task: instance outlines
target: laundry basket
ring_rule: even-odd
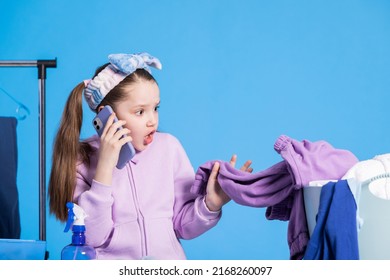
[[[390,201],[376,196],[372,194],[368,186],[364,186],[361,190],[358,206],[359,217],[364,221],[358,233],[359,258],[363,260],[390,260]],[[326,183],[324,181],[313,182],[313,185],[304,187],[303,190],[305,209],[309,232],[311,236],[313,232],[316,224],[316,217],[318,210],[322,185]]]

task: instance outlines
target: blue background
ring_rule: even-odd
[[[92,76],[97,66],[104,64],[109,53],[146,51],[161,59],[164,70],[153,72],[161,88],[160,130],[170,132],[180,139],[195,169],[204,162],[215,159],[229,160],[233,152],[238,154],[238,165],[242,165],[247,159],[253,160],[254,172],[263,170],[280,161],[281,157],[272,148],[278,136],[284,134],[299,140],[326,140],[336,147],[350,150],[361,160],[369,159],[376,155],[389,152],[390,51],[390,2],[385,0],[272,1],[256,0],[230,0],[218,1],[196,0],[170,1],[98,1],[0,0],[0,60],[18,60],[57,59],[57,68],[47,70],[46,92],[47,182],[50,173],[52,144],[67,97],[76,84]],[[182,242],[189,259],[288,259],[287,222],[265,220],[265,209],[246,207],[230,202],[224,207],[222,220],[217,226],[198,238]],[[0,86],[29,108],[31,112],[27,119],[18,122],[18,145],[19,153],[18,182],[23,239],[38,239],[38,85],[36,68],[0,68]],[[64,225],[47,213],[47,247],[50,259],[59,259],[62,248],[70,242],[71,233],[63,233]],[[0,92],[0,116],[15,116],[16,103]],[[93,114],[86,107],[82,138],[94,133],[90,124]]]

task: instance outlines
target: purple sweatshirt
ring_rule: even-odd
[[[310,181],[319,180],[339,180],[358,160],[350,151],[337,149],[324,141],[311,142],[306,140],[298,141],[282,134],[275,142],[274,149],[281,155],[284,160],[263,171],[252,173],[248,173],[234,168],[227,162],[220,161],[220,168],[218,180],[222,188],[230,198],[238,204],[255,207],[267,207],[266,218],[270,220],[275,219],[285,221],[289,220],[287,240],[290,248],[290,259],[302,259],[304,255],[309,238],[303,199],[302,187],[307,186]],[[194,194],[204,194],[208,178],[211,172],[214,161],[210,161],[199,167],[196,176],[196,180],[191,190]]]
[[[194,170],[182,146],[176,138],[169,134],[163,133],[156,133],[153,141],[146,150],[140,152],[122,169],[114,169],[112,186],[104,185],[94,180],[97,163],[97,151],[90,155],[90,166],[83,164],[77,165],[77,183],[74,195],[74,201],[85,210],[89,217],[85,218],[87,243],[96,249],[98,259],[141,259],[146,257],[156,259],[186,259],[185,254],[178,239],[193,239],[216,225],[221,216],[221,212],[212,212],[207,209],[204,200],[204,196],[191,193],[190,190],[195,178]],[[94,147],[98,148],[100,139],[96,135],[87,141]]]

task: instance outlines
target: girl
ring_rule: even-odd
[[[59,129],[55,139],[51,174],[49,184],[50,211],[61,221],[66,221],[67,217],[66,202],[73,201],[84,209],[88,216],[85,221],[88,244],[95,247],[98,259],[186,259],[185,255],[179,240],[195,238],[216,225],[221,216],[221,207],[231,199],[220,188],[216,178],[220,166],[216,163],[207,184],[207,194],[199,197],[189,191],[195,179],[194,171],[184,149],[178,140],[170,134],[158,132],[160,93],[157,83],[151,74],[149,66],[161,69],[160,60],[146,53],[139,54],[117,54],[108,56],[110,62],[97,69],[95,77],[76,86],[68,98]],[[114,109],[100,138],[96,135],[84,141],[79,141],[82,118],[82,92],[89,106],[97,114],[105,105],[109,105]],[[132,143],[137,153],[121,170],[116,168],[120,149],[128,140]],[[250,161],[247,161],[240,170],[251,172]],[[231,165],[235,165],[236,157],[232,156]],[[119,121],[114,123],[115,115]]]

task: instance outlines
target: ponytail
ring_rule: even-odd
[[[59,221],[67,221],[67,214],[66,203],[73,200],[73,195],[76,183],[76,165],[78,160],[87,160],[87,152],[90,148],[87,143],[79,143],[83,115],[82,108],[82,94],[84,87],[84,83],[79,83],[72,91],[68,99],[63,112],[61,122],[54,143],[52,158],[52,165],[48,190],[49,197],[50,213],[54,214]]]

